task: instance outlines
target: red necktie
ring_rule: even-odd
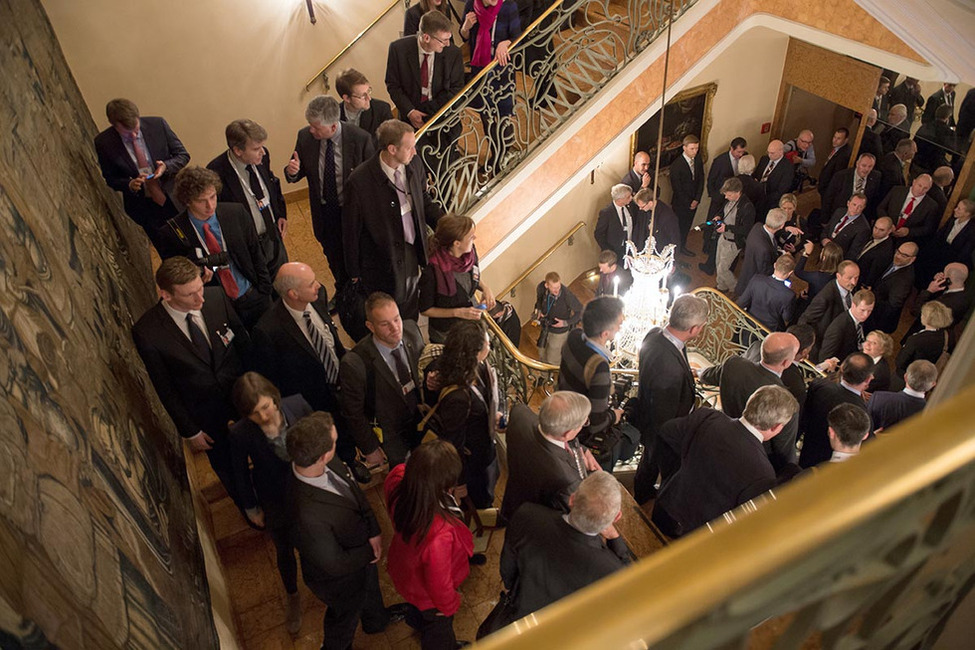
[[[145,181],[146,192],[150,198],[160,206],[165,204],[166,198],[157,179],[153,178]],[[140,172],[147,169],[152,170],[145,151],[140,144],[136,135],[133,135],[130,140]]]
[[[902,228],[912,212],[914,207],[915,197],[911,196],[909,201],[902,212],[897,224],[897,229]]]
[[[422,101],[428,101],[427,89],[429,85],[429,54],[423,53],[423,60],[420,69],[421,93],[421,97]]]
[[[835,238],[838,234],[845,226],[851,218],[848,212],[834,229],[832,233],[831,238]]]
[[[239,298],[239,288],[229,268],[220,268],[215,271],[226,294],[232,300]],[[209,224],[204,224],[204,241],[210,254],[220,253],[221,249],[220,245],[211,230]]]

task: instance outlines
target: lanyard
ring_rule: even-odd
[[[262,212],[266,209],[270,209],[270,204],[267,193],[264,199],[258,199],[250,186],[249,180],[245,180],[241,175],[234,161],[231,157],[232,153],[228,150],[227,155],[228,159],[244,190],[253,200],[257,206],[259,211]],[[258,177],[258,182],[263,184],[263,182],[255,165],[255,172]],[[273,210],[271,210],[272,214],[273,217]]]

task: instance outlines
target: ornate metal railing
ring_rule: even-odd
[[[426,123],[418,133],[418,148],[431,176],[432,192],[448,211],[466,212],[522,160],[526,158],[666,29],[668,16],[681,17],[697,0],[631,0],[625,4],[608,0],[558,0],[510,47],[510,63],[502,68],[493,62],[473,77],[463,90]]]

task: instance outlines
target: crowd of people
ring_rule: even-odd
[[[428,649],[457,647],[452,621],[470,565],[479,562],[467,519],[498,502],[498,431],[506,431],[507,479],[497,518],[507,529],[499,570],[507,593],[485,624],[485,632],[544,607],[633,561],[617,528],[623,497],[612,468],[642,451],[633,486],[636,502],[653,505],[653,520],[663,533],[676,538],[824,461],[839,462],[857,454],[861,443],[921,409],[970,309],[964,290],[975,246],[975,201],[958,200],[951,221],[939,225],[954,174],[946,164],[929,169],[920,144],[896,134],[900,119],[864,141],[852,168],[848,129],[837,128],[817,180],[812,131],[787,142],[772,140],[758,162],[739,136],[705,173],[698,136],[687,135],[669,173],[674,198],[667,205],[654,192],[647,153],[639,152],[595,223],[599,247],[597,297],[583,305],[555,271],[538,284],[533,317],[541,323],[540,360],[559,366],[557,389],[535,409],[500,395],[484,317],[494,317],[517,343],[521,323],[481,279],[473,219],[443,212],[428,189],[427,170],[449,156],[455,137],[419,143],[415,132],[463,87],[463,60],[439,0],[422,0],[406,13],[405,37],[390,44],[385,83],[399,119],[359,72],[347,69],[335,81],[338,97],[314,97],[282,173],[288,183],[307,182],[312,225],[339,294],[330,297],[310,265],[290,259],[284,243],[289,219],[280,180],[271,167],[265,128],[248,119],[226,126],[227,147],[204,167],[189,164],[190,156],[164,118],[143,116],[129,99],[113,99],[105,109],[110,126],[94,142],[107,185],[123,194],[124,210],[145,232],[163,260],[155,275],[160,301],[139,318],[131,332],[162,405],[193,452],[205,452],[215,473],[251,527],[266,530],[275,545],[278,569],[287,597],[287,628],[296,635],[302,623],[297,574],[326,606],[323,648],[348,649],[360,623],[367,635],[405,617]],[[666,326],[649,331],[641,346],[637,394],[623,404],[610,372],[613,342],[626,316],[622,296],[633,282],[624,260],[628,242],[654,241],[688,258],[688,240],[706,187],[710,199],[701,269],[772,333],[739,356],[699,373],[686,351],[708,324],[708,302],[691,294],[674,299]],[[468,0],[459,34],[470,42],[472,70],[508,62],[508,47],[540,5],[500,0]],[[961,139],[947,83],[941,99],[929,98],[922,121]],[[394,532],[387,545],[363,488],[385,467],[384,500]],[[816,184],[823,207],[804,220],[796,196],[808,184]],[[892,368],[893,334],[908,307],[917,314]],[[697,383],[718,386],[721,409],[695,408]],[[381,560],[404,602],[387,607],[378,586]],[[806,385],[796,364],[808,359],[832,375]],[[483,112],[484,126],[502,146],[507,125]],[[884,120],[898,120],[904,103],[878,109]],[[790,287],[794,274],[809,286],[801,295]],[[332,314],[355,343],[346,348]],[[509,83],[502,70],[492,83]]]

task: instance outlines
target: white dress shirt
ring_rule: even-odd
[[[209,343],[209,337],[206,323],[200,310],[194,310],[187,312],[183,312],[175,309],[167,302],[163,300],[162,304],[164,308],[169,315],[183,334],[192,342],[186,320],[187,313],[192,314],[192,319]]]

